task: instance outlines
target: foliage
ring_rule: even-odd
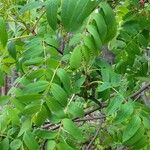
[[[100,126],[99,133],[95,140],[92,144],[95,149],[116,149],[123,146],[134,150],[143,149],[148,150],[150,141],[150,122],[149,118],[150,108],[145,104],[140,96],[141,92],[136,93],[143,82],[149,82],[149,65],[148,60],[144,57],[148,52],[147,48],[150,43],[150,6],[148,1],[141,5],[138,0],[128,1],[116,1],[88,0],[55,0],[37,1],[31,0],[27,1],[23,0],[1,0],[0,7],[0,87],[10,88],[5,94],[0,96],[0,103],[1,107],[0,114],[0,149],[5,150],[12,149],[33,150],[44,149],[51,150],[55,149],[62,150],[67,150],[80,149],[90,140],[96,129]],[[108,46],[110,50],[115,56],[115,63],[109,64],[103,56],[104,47]],[[101,121],[90,121],[85,117],[92,112],[97,116],[103,115],[102,119],[98,118]],[[15,71],[17,78],[12,77],[13,81],[11,86],[7,87],[6,78],[13,76]]]

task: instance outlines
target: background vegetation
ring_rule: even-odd
[[[106,1],[102,0],[1,0],[0,3],[0,150],[37,150],[41,149],[46,150],[71,150],[84,149],[107,150],[111,149],[124,150],[128,149],[137,150],[149,150],[150,146],[150,121],[149,117],[150,109],[150,95],[149,91],[150,83],[150,50],[149,46],[150,42],[150,1],[138,0],[110,0]]]

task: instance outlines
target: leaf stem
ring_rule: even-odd
[[[46,12],[46,10],[44,10],[44,11],[41,15],[37,20],[34,25],[32,30],[34,31],[36,28],[40,20],[44,15]]]
[[[50,88],[55,76],[60,65],[60,62],[54,71],[53,75],[51,79],[47,88],[43,94],[44,94],[44,97],[46,97],[47,93],[48,93]]]
[[[21,36],[8,39],[8,41],[19,40],[19,39],[23,39],[35,36],[33,35],[23,35],[25,36]]]
[[[64,111],[66,113],[68,109],[69,106],[73,100],[75,96],[75,94],[73,94],[71,98],[70,99],[70,100],[67,105]]]

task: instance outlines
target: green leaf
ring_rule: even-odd
[[[7,138],[3,139],[0,143],[0,149],[3,150],[9,150],[9,140],[10,139]]]
[[[105,42],[105,43],[109,42],[113,37],[114,39],[114,37],[116,34],[117,28],[116,21],[114,13],[112,9],[107,2],[103,2],[102,4],[101,2],[101,7],[102,11],[101,9],[100,12],[104,18],[105,21],[107,26],[107,35],[105,39],[106,39]]]
[[[108,82],[109,84],[110,80],[110,69],[106,68],[107,69],[101,69],[102,78],[104,82]]]
[[[136,53],[138,56],[140,53],[140,49],[138,45],[134,42],[133,41],[131,42],[127,45],[125,49],[127,52],[131,57],[128,58],[132,58],[133,57],[131,56],[135,57]],[[135,58],[133,58],[134,60]],[[132,61],[131,60],[131,62],[132,62]]]
[[[39,110],[40,112],[41,107],[41,103],[39,102],[33,102],[35,103],[31,103],[26,106],[25,107],[22,112],[23,113],[27,115],[32,115],[38,112]]]
[[[141,139],[143,138],[144,134],[144,128],[139,128],[135,134],[133,135],[135,136],[133,136],[125,142],[123,143],[126,144],[124,145],[131,146]]]
[[[141,119],[138,115],[134,115],[134,117],[133,115],[127,126],[123,133],[123,142],[127,141],[129,139],[133,136],[134,136],[134,135],[140,127],[141,125]]]
[[[61,16],[62,22],[64,26],[68,31],[71,30],[70,27],[71,29],[70,24],[71,23],[69,23],[71,19],[71,16],[73,16],[73,13],[75,10],[76,1],[72,0],[63,0],[62,3],[62,8],[61,6],[62,11],[61,12]]]
[[[72,38],[71,38],[69,42],[69,46],[75,46],[81,41],[82,35],[81,33],[75,33]]]
[[[31,128],[31,120],[32,119],[28,118],[25,120],[24,121],[21,126],[20,132],[18,134],[18,138],[20,136],[25,132]]]
[[[23,54],[24,61],[25,60],[29,60],[32,59],[30,60],[35,59],[35,61],[37,57],[42,56],[40,55],[44,52],[43,51],[42,39],[38,37],[32,37],[32,39],[29,39],[31,40],[27,42],[24,46],[25,46],[25,50]],[[44,59],[43,60],[44,62]]]
[[[23,91],[24,95],[25,93],[28,94],[35,93],[44,92],[42,91],[46,90],[47,86],[48,88],[49,82],[45,81],[36,81],[38,82],[28,84],[28,85],[24,87]]]
[[[104,41],[107,34],[107,26],[105,21],[103,17],[100,13],[96,13],[96,15],[95,13],[93,17],[96,23],[98,30],[100,38],[102,42]]]
[[[57,132],[50,131],[46,130],[36,129],[34,133],[35,135],[42,139],[47,139],[51,140],[56,138],[57,134]]]
[[[74,69],[78,69],[81,65],[82,61],[82,57],[81,48],[82,47],[79,46],[75,47],[75,48],[72,53],[71,55],[70,62],[70,67]]]
[[[4,20],[1,16],[0,18],[0,42],[2,43],[3,47],[5,47],[7,43],[8,39],[8,33],[7,35],[6,25]]]
[[[147,117],[143,117],[142,120],[143,118],[143,123],[145,128],[150,129],[150,119]]]
[[[56,30],[57,22],[57,16],[58,4],[58,0],[50,0],[48,3],[47,7],[46,8],[46,13],[47,19],[49,24],[53,30]]]
[[[66,106],[67,104],[68,98],[66,92],[58,85],[53,83],[51,87],[51,91],[56,100],[63,106]]]
[[[132,39],[131,35],[126,32],[127,31],[121,30],[119,35],[118,38],[118,39],[122,41],[122,40],[128,42],[132,41]]]
[[[67,92],[70,93],[71,87],[69,74],[64,70],[64,69],[60,68],[57,70],[57,74],[63,84],[64,87]]]
[[[62,8],[61,17],[62,21],[64,26],[67,31],[75,31],[79,29],[82,25],[83,21],[87,18],[96,7],[97,5],[98,7],[99,1],[99,0],[98,1],[94,0],[93,1],[89,0],[63,0],[61,10]]]
[[[91,54],[90,56],[91,51],[85,46],[82,46],[81,52],[84,60],[84,62],[88,64],[89,60],[90,62],[90,58]]]
[[[35,2],[30,2],[25,5],[20,9],[20,13],[25,13],[26,11],[30,11],[30,10],[39,8],[45,5],[45,3],[37,1],[33,1]]]
[[[24,109],[25,105],[25,104],[22,103],[16,99],[13,99],[12,103],[18,110],[22,111]]]
[[[74,118],[79,117],[83,117],[84,115],[84,113],[83,108],[80,108],[77,103],[73,103],[73,102],[69,105],[68,110],[68,112],[72,115],[73,115]]]
[[[44,105],[43,105],[41,109],[39,110],[41,111],[38,111],[34,119],[34,121],[37,126],[41,126],[46,120],[48,117],[48,113]]]
[[[46,150],[54,150],[56,146],[56,142],[53,140],[49,140],[47,141]]]
[[[112,69],[108,68],[104,68],[106,69],[101,69],[102,81],[103,79],[105,85],[105,81],[106,83],[110,83],[112,87],[116,87],[120,85],[121,77],[120,75],[115,73]]]
[[[76,79],[73,87],[74,87],[73,92],[75,93],[79,93],[81,89],[81,87],[85,81],[86,80],[86,76],[85,75],[81,76],[78,80],[78,78]]]
[[[87,18],[98,5],[100,2],[100,0],[91,0],[93,1],[89,0],[78,0],[79,2],[78,3],[79,9],[78,7],[79,15],[77,18],[78,23],[79,22],[83,22],[85,18]]]
[[[23,140],[25,144],[29,150],[39,150],[40,149],[38,144],[36,140],[35,139],[35,138],[32,133],[28,131],[29,132],[25,132],[23,136]]]
[[[112,86],[115,87],[120,86],[121,76],[120,75],[115,73],[115,72],[110,70],[110,81]]]
[[[93,56],[93,55],[97,55],[96,49],[97,49],[95,45],[94,39],[93,36],[89,35],[88,36],[84,36],[83,41],[84,39],[84,44],[88,47],[90,51],[90,55]]]
[[[16,150],[20,148],[22,144],[22,141],[19,139],[14,139],[10,144],[10,146],[11,150]]]
[[[114,124],[122,123],[124,121],[129,118],[130,118],[130,117],[132,114],[134,110],[133,103],[134,102],[128,102],[124,104],[123,104],[118,112],[116,117],[114,121]]]
[[[98,86],[97,89],[98,92],[101,92],[111,88],[112,87],[110,83],[108,82],[104,82],[103,84]]]
[[[43,97],[39,94],[30,94],[26,95],[16,96],[16,100],[17,100],[22,103],[24,104],[28,104],[35,101],[38,101]]]
[[[7,131],[8,126],[10,123],[10,114],[8,112],[8,108],[7,110],[5,106],[4,108],[1,108],[0,122],[0,131],[5,134],[6,134],[6,129]]]
[[[65,118],[67,119],[63,119],[62,122],[64,130],[65,130],[76,139],[82,141],[84,140],[83,134],[82,133],[78,127],[72,122],[72,120]]]
[[[57,149],[60,150],[75,150],[73,148],[68,145],[65,141],[61,141],[61,142],[57,144]]]
[[[17,56],[17,54],[15,44],[14,42],[9,42],[8,45],[8,51],[10,56],[15,60],[16,60]]]
[[[139,34],[137,38],[138,38],[138,41],[141,46],[146,47],[147,47],[148,43],[148,39],[146,39],[146,38],[143,34]]]
[[[28,60],[24,61],[24,65],[28,66],[33,65],[38,65],[43,63],[44,61],[43,57],[35,57],[37,58],[32,58]]]
[[[46,71],[45,69],[36,69],[38,70],[34,70],[25,77],[30,80],[37,79],[41,78],[44,74]]]
[[[110,102],[107,108],[106,107],[106,111],[107,115],[111,115],[113,113],[120,107],[124,99],[121,95],[118,95],[114,97],[115,98],[110,99]]]
[[[14,108],[15,109],[10,109],[9,112],[9,114],[13,114],[10,119],[11,119],[11,122],[13,126],[18,125],[19,127],[20,123],[20,120],[18,110]]]
[[[98,50],[97,53],[97,55],[99,51],[102,47],[102,42],[100,38],[100,36],[98,32],[96,27],[93,25],[88,25],[87,29],[89,33],[93,36],[96,46],[97,50]]]
[[[56,100],[50,97],[50,98],[47,99],[46,103],[50,111],[54,113],[58,118],[64,118],[65,115],[63,109],[62,105]]]
[[[132,149],[135,150],[139,150],[144,149],[145,145],[146,147],[148,143],[147,144],[148,140],[147,142],[147,137],[143,136],[145,137],[141,137],[141,139],[134,144]]]
[[[9,96],[0,96],[0,104],[1,106],[6,104],[9,100]]]

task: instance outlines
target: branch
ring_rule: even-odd
[[[94,108],[91,110],[86,111],[84,115],[84,117],[94,112],[103,108],[107,106],[107,104],[105,103],[101,103],[101,105],[98,105],[100,106]],[[147,89],[150,85],[150,83],[147,84],[139,90],[128,97],[129,98],[135,98],[136,97],[141,93]],[[79,118],[75,118],[71,121],[77,122],[81,122],[84,121],[82,122],[86,121],[98,119],[103,119],[106,117],[102,116],[104,117],[99,118],[101,117],[97,118],[90,118],[92,119],[86,118],[81,119]],[[41,128],[46,129],[52,128],[51,129],[51,130],[55,130],[59,128],[60,126],[60,122],[58,125],[54,126],[54,124],[47,124]]]
[[[89,118],[77,119],[76,118],[75,122],[83,122],[87,121],[98,120],[105,119],[105,116],[103,116],[99,117]]]
[[[133,99],[134,98],[135,98],[144,91],[148,89],[150,85],[150,83],[147,84],[137,91],[128,97],[129,98]]]
[[[87,150],[89,150],[90,149],[92,145],[99,133],[101,127],[100,125],[96,132],[93,138],[89,144],[88,145],[86,149]]]
[[[91,110],[88,110],[86,113],[85,111],[85,116],[90,114],[94,112],[107,106],[106,103],[102,103],[101,106],[100,108],[100,106],[96,107]],[[77,119],[77,118],[76,117],[76,119]]]
[[[96,111],[105,107],[106,107],[106,105],[104,102],[101,106],[100,108],[100,106],[98,107],[93,108],[92,110],[87,110],[89,111],[85,112],[84,117]],[[45,129],[49,129],[50,128],[52,130],[57,130],[60,126],[60,122],[59,124],[55,126],[54,124],[47,124],[41,128]],[[75,118],[71,121],[77,122],[88,121],[91,119],[85,119],[87,118],[83,119],[85,118],[81,119],[79,118]],[[96,118],[95,119],[104,119],[105,118],[103,115],[102,117]],[[94,118],[92,119],[94,120]]]
[[[63,52],[59,49],[53,45],[49,44],[48,43],[44,41],[45,44],[55,49],[62,55],[63,55]]]
[[[94,102],[100,106],[98,107],[102,107],[102,105],[100,101],[95,98],[91,96],[87,98],[91,100]]]
[[[83,119],[79,119],[79,118],[73,119],[74,122],[86,122],[86,121],[92,121],[92,120],[101,120],[101,119],[105,119],[105,116],[101,116],[101,117],[94,117],[94,118],[83,118]],[[59,129],[60,126],[60,123],[58,125],[54,126],[53,124],[48,124],[44,126],[43,129],[49,129],[50,128],[51,130],[56,130]],[[54,126],[54,127],[53,127]],[[51,127],[51,128],[50,128]]]
[[[139,90],[127,97],[128,100],[129,98],[133,99],[133,98],[136,98],[139,94],[141,94],[142,92],[146,90],[149,89],[150,86],[150,82],[146,84],[145,86],[142,87],[141,89],[139,89]],[[96,84],[96,83],[99,83],[99,82],[102,83],[101,81],[93,81],[93,82],[91,82],[90,84]],[[114,96],[114,93],[111,96],[112,97]],[[96,102],[98,104],[98,103]],[[114,90],[114,89],[113,89]],[[116,91],[116,90],[115,91]],[[96,100],[97,101],[97,100]]]
[[[36,35],[23,35],[25,36],[16,37],[8,39],[8,41],[14,41],[15,40],[28,38],[35,36]]]
[[[44,15],[46,12],[46,10],[44,10],[44,11],[37,20],[34,25],[32,30],[34,31],[36,28],[40,20]]]

